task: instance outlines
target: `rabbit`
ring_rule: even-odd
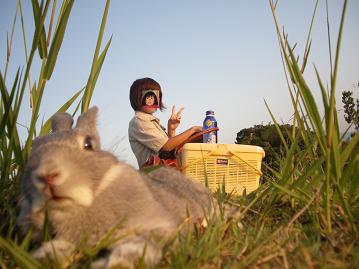
[[[99,135],[96,128],[98,108],[94,106],[78,117],[76,128],[72,128],[73,120],[68,113],[56,113],[52,119],[52,130],[51,134],[36,138],[33,143],[32,149],[21,182],[22,198],[20,204],[20,212],[16,222],[24,235],[31,229],[33,240],[41,240],[45,221],[48,233],[52,236],[51,240],[43,243],[32,254],[37,260],[44,261],[49,258],[57,259],[64,263],[72,261],[74,251],[80,242],[85,242],[89,246],[94,246],[111,231],[116,231],[111,235],[116,239],[108,248],[107,255],[92,263],[92,268],[102,268],[121,267],[132,268],[141,257],[147,267],[152,267],[160,261],[164,242],[174,236],[179,229],[182,233],[190,232],[193,225],[207,219],[214,211],[214,202],[210,191],[200,183],[185,177],[178,171],[173,168],[159,168],[147,174],[142,173],[131,166],[120,161],[111,153],[101,150]]]

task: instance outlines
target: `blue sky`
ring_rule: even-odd
[[[163,0],[151,1],[128,0],[124,1],[111,1],[103,45],[112,35],[113,39],[100,75],[91,104],[100,107],[99,126],[104,148],[112,151],[122,160],[136,166],[136,162],[128,143],[127,128],[133,113],[128,100],[129,87],[136,78],[152,77],[161,84],[167,110],[156,114],[165,126],[173,105],[185,107],[178,133],[194,125],[201,125],[207,109],[214,110],[220,128],[219,143],[234,143],[237,131],[255,125],[272,121],[264,104],[265,99],[279,122],[290,123],[292,109],[284,75],[274,23],[268,1],[203,1],[167,1]],[[86,84],[94,52],[105,1],[91,0],[77,0],[74,4],[64,40],[52,78],[47,84],[41,110],[41,117],[47,118],[78,90]],[[345,89],[357,91],[354,86],[359,80],[359,1],[349,1],[342,42],[337,88],[337,108],[341,109],[341,91]],[[285,27],[291,44],[297,43],[295,53],[302,56],[315,1],[301,1],[288,0],[279,2],[277,14],[280,25]],[[328,83],[330,71],[325,6],[325,1],[320,0],[313,28],[311,53],[305,75],[319,102],[320,92],[315,79],[313,64],[317,66],[324,82]],[[0,0],[0,69],[4,71],[6,55],[6,33],[10,32],[17,2],[13,0]],[[7,84],[11,83],[16,67],[25,65],[25,58],[19,17],[16,26]],[[328,0],[332,47],[335,47],[343,1]],[[22,1],[29,49],[33,28],[31,1]],[[30,111],[26,97],[19,124],[28,125]],[[31,73],[32,82],[37,79],[39,64],[38,58]],[[341,116],[341,125],[345,128],[345,123]]]

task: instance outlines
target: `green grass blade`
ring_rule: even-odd
[[[297,139],[295,139],[292,144],[290,148],[287,152],[284,159],[283,160],[281,168],[281,179],[285,179],[287,180],[292,177],[292,175],[295,170],[295,168],[298,163],[298,161],[295,165],[294,161],[296,156],[295,155],[298,149],[298,144],[299,140]]]
[[[30,92],[31,108],[34,108],[35,103],[34,100],[37,100],[38,93],[37,90],[37,86],[36,81],[35,81],[32,88],[31,88]]]
[[[350,201],[354,201],[355,197],[359,195],[359,155],[357,155],[354,159],[346,168],[343,174],[344,179],[342,185],[343,183],[343,187],[347,187],[348,191],[349,202]]]
[[[41,268],[41,265],[28,253],[22,249],[22,248],[15,244],[11,242],[7,241],[0,236],[0,247],[10,254],[16,263],[16,264],[20,266],[20,268],[33,269]]]
[[[19,9],[19,3],[17,3],[16,9],[13,21],[11,33],[10,37],[10,41],[7,34],[7,52],[6,63],[3,78],[5,82],[6,80],[6,78],[8,67],[9,62],[11,54],[12,48],[12,44],[14,33],[17,17],[17,16]]]
[[[47,54],[46,37],[45,27],[41,21],[42,16],[46,17],[46,12],[49,4],[50,2],[49,0],[46,2],[44,14],[41,14],[41,7],[38,2],[37,0],[32,0],[33,15],[34,15],[36,30],[37,28],[40,33],[40,41],[38,45],[38,49],[39,53],[41,59],[47,58]]]
[[[0,74],[0,85],[2,98],[3,98],[5,103],[2,105],[5,105],[4,109],[5,109],[8,114],[7,120],[3,123],[7,125],[8,134],[7,132],[7,134],[10,139],[12,139],[12,143],[14,143],[14,153],[18,164],[23,164],[22,152],[20,142],[19,136],[16,128],[16,124],[18,115],[17,107],[13,110],[11,106],[10,97],[7,90],[5,83],[2,76],[1,71]],[[19,78],[16,78],[13,86],[11,95],[13,95],[16,90],[16,86],[18,79]]]
[[[12,105],[16,90],[17,84],[18,84],[19,74],[19,69],[18,69],[16,74],[11,92],[9,97],[3,78],[0,72],[0,88],[2,100],[1,99],[4,110],[5,113],[2,115],[0,125],[0,130],[5,130],[5,125],[9,122],[13,120],[11,119],[12,113],[12,109],[11,105]],[[3,135],[6,133],[4,132],[1,134]]]
[[[24,20],[22,8],[21,2],[22,1],[18,0],[18,2],[20,10],[21,26],[23,39],[23,43],[25,56],[26,62],[28,62],[28,55],[26,37],[25,29],[24,24]],[[29,84],[29,88],[31,91],[31,85],[30,74],[28,74],[27,79]],[[30,105],[32,108],[32,99],[30,99]]]
[[[34,98],[34,105],[31,118],[28,136],[25,145],[24,155],[24,159],[26,160],[29,153],[32,145],[33,139],[36,135],[36,124],[39,117],[39,111],[43,94],[46,83],[46,79],[40,79],[41,83],[39,83],[38,88],[38,90],[36,90],[36,98]],[[45,63],[43,60],[43,64]]]
[[[302,98],[305,108],[309,115],[309,119],[313,126],[313,128],[317,135],[319,142],[324,153],[326,153],[325,146],[325,134],[323,128],[321,119],[318,108],[316,104],[315,100],[300,71],[298,65],[292,52],[289,50],[291,61],[288,60],[287,64],[290,65],[293,71],[293,75],[295,78],[297,86]]]
[[[56,62],[58,54],[60,50],[66,29],[68,21],[74,1],[75,0],[69,0],[64,10],[59,19],[59,23],[57,28],[56,28],[49,52],[49,57],[48,57],[44,73],[44,77],[48,80],[49,80],[53,72]]]
[[[359,143],[359,132],[356,132],[356,133],[345,147],[341,155],[342,165],[342,169],[344,169],[344,167],[346,164],[349,158],[352,154],[354,150],[358,147]]]
[[[318,84],[319,84],[322,96],[322,101],[324,106],[325,114],[327,115],[329,107],[328,96],[327,98],[327,93],[321,79],[318,71],[315,65],[314,64],[314,68],[316,73]]]
[[[92,97],[97,80],[99,75],[105,58],[107,53],[107,51],[111,43],[112,37],[111,37],[106,46],[95,65],[93,78],[91,84],[91,88],[87,88],[87,90],[84,95],[84,98],[86,98],[86,107],[88,108],[90,101]]]
[[[15,101],[18,97],[19,73],[19,69],[18,69],[13,86],[9,97],[5,84],[2,77],[0,72],[0,83],[1,93],[3,104],[2,102],[5,112],[1,118],[1,122],[0,126],[3,131],[0,137],[3,144],[0,153],[3,157],[1,165],[1,179],[3,184],[5,180],[9,180],[10,174],[13,173],[14,167],[15,166],[11,164],[15,161],[11,158],[15,157],[16,164],[21,166],[23,163],[22,154],[22,150],[20,145],[19,138],[16,127],[17,121],[12,108],[14,97],[16,95]],[[5,131],[5,126],[7,127]]]
[[[275,125],[276,130],[279,135],[282,142],[285,147],[286,151],[288,151],[288,146],[286,140],[284,138],[282,131],[281,131],[277,122],[268,105],[266,101],[264,100],[266,106]]]
[[[283,39],[280,32],[277,20],[275,14],[275,10],[272,2],[270,0],[270,4],[272,11],[273,19],[274,19],[278,37],[285,61],[288,70],[290,74],[292,79],[298,87],[305,107],[309,115],[309,119],[318,138],[319,144],[321,148],[324,153],[326,152],[325,141],[324,142],[325,137],[323,128],[318,110],[314,98],[309,89],[305,81],[299,68],[295,57],[293,53],[292,49],[289,49],[289,57],[286,52],[286,48],[290,48],[288,41]]]
[[[308,60],[311,47],[311,43],[312,44],[310,41],[308,49],[305,54],[303,60],[301,71],[303,73],[304,73],[307,63]]]
[[[318,158],[320,159],[316,159],[313,163],[306,165],[297,179],[293,184],[291,187],[294,189],[295,188],[299,188],[304,189],[308,188],[312,190],[313,189],[317,187],[321,184],[321,180],[323,176],[322,166],[324,162],[324,158]]]
[[[99,75],[108,50],[112,40],[112,35],[111,37],[107,43],[104,49],[100,55],[96,63],[94,76],[93,81],[93,85],[95,85],[97,81]]]
[[[293,70],[293,75],[299,91],[301,95],[303,98],[304,104],[311,117],[312,121],[316,124],[314,125],[319,132],[320,131],[321,136],[319,137],[323,137],[324,132],[322,127],[321,118],[315,100],[300,71],[294,55],[290,49],[289,51],[291,60],[288,59],[288,60],[287,64],[291,66],[291,70]],[[286,45],[289,46],[289,44]]]
[[[39,45],[38,44],[40,39],[41,33],[41,27],[43,26],[47,10],[49,5],[47,4],[50,2],[47,2],[46,7],[44,11],[44,15],[40,16],[38,17],[40,18],[35,18],[35,20],[39,19],[39,22],[35,28],[31,49],[28,60],[27,61],[25,75],[26,79],[29,75],[35,51],[36,51]],[[15,114],[18,115],[21,105],[26,84],[26,80],[25,78],[22,84],[20,92],[19,101],[15,110]],[[27,155],[27,151],[26,150],[22,153],[24,153],[23,159],[26,159]],[[32,142],[32,137],[28,137],[27,141],[31,140]],[[36,5],[35,0],[31,0],[33,1],[33,5]],[[41,85],[42,80],[39,80]],[[33,114],[35,114],[35,112],[33,109]],[[44,59],[43,62],[45,61]]]
[[[93,60],[89,77],[87,83],[82,102],[81,107],[81,111],[82,113],[86,111],[88,109],[94,87],[95,87],[94,78],[99,71],[100,70],[96,70],[96,66],[98,68],[99,61],[98,57],[100,50],[101,45],[107,18],[110,2],[110,0],[107,0],[102,19],[100,29],[98,36],[96,47],[94,54]]]
[[[335,106],[335,102],[336,80],[337,74],[339,59],[339,54],[341,42],[345,16],[346,11],[347,1],[344,1],[344,4],[342,12],[341,20],[338,37],[336,51],[335,61],[334,66],[334,70],[331,79],[331,89],[330,100],[329,111],[327,119],[327,143],[330,147],[332,142],[334,129],[335,128],[334,123],[335,122],[334,117],[335,112],[336,113]]]
[[[339,32],[337,42],[336,53],[335,58],[334,69],[332,77],[332,86],[331,84],[332,90],[331,95],[334,96],[335,96],[336,82],[337,74],[339,63],[339,58],[341,43],[343,30],[346,12],[347,2],[347,0],[345,0],[343,6],[343,7],[340,24],[339,28]]]
[[[79,91],[73,96],[64,104],[59,108],[55,114],[58,112],[66,112],[68,109],[78,97],[82,92],[83,92],[84,88]],[[51,123],[52,115],[45,123],[42,127],[40,132],[40,136],[44,135],[49,133],[51,128]]]
[[[332,146],[331,154],[332,168],[334,169],[333,174],[334,177],[335,175],[335,180],[338,181],[340,180],[342,172],[341,158],[341,155],[339,151],[340,150],[340,146],[338,134],[336,131],[333,135]],[[338,127],[338,124],[336,124],[334,125]]]
[[[56,6],[57,0],[54,0],[53,2],[50,21],[48,32],[47,40],[46,44],[48,47],[50,43],[52,30],[54,19],[56,8]]]
[[[315,16],[319,0],[317,0],[315,6],[312,17],[309,30],[308,33],[306,45],[304,52],[303,62],[302,65],[301,71],[303,74],[307,63],[307,62],[310,51],[311,45],[311,40],[310,38],[314,21]]]
[[[306,199],[292,191],[285,187],[279,184],[272,180],[268,179],[267,179],[273,186],[281,191],[286,194],[293,198],[294,198],[302,202],[306,202]]]

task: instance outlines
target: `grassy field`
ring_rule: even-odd
[[[294,113],[292,124],[296,127],[289,135],[290,141],[283,140],[283,154],[278,160],[278,169],[266,168],[270,173],[263,175],[261,185],[257,191],[240,197],[232,197],[219,190],[214,194],[221,206],[226,203],[236,207],[240,214],[235,218],[227,220],[221,218],[210,220],[207,228],[195,228],[194,233],[184,236],[178,235],[177,243],[168,244],[163,250],[164,257],[157,268],[357,268],[359,264],[359,132],[346,142],[339,129],[335,96],[338,65],[340,55],[341,35],[344,25],[347,0],[343,4],[342,18],[336,45],[327,44],[335,49],[331,69],[331,80],[329,86],[324,86],[317,70],[318,84],[322,94],[321,104],[315,99],[303,75],[310,52],[311,26],[308,32],[307,44],[303,57],[296,56],[293,46],[287,42],[287,34],[281,31],[275,13],[276,3],[269,1],[276,27],[280,50]],[[36,25],[30,50],[24,48],[28,64],[13,77],[6,79],[12,36],[10,36],[5,70],[0,75],[1,102],[0,107],[1,142],[0,155],[1,174],[0,185],[0,268],[62,268],[58,263],[40,265],[29,253],[39,244],[18,236],[15,223],[20,195],[18,184],[35,136],[48,133],[50,129],[49,121],[45,121],[40,127],[38,121],[40,108],[47,81],[51,79],[74,0],[63,1],[60,13],[57,18],[51,17],[50,24],[57,22],[53,26],[53,33],[44,25],[45,17],[50,17],[53,6],[49,0],[40,5],[33,0],[33,13]],[[87,110],[111,40],[100,51],[109,5],[107,1],[104,11],[91,69],[86,85],[57,110],[65,111],[72,105],[83,112]],[[31,88],[31,120],[28,124],[30,133],[24,142],[20,140],[17,123],[18,114],[25,109],[23,104],[24,91]],[[101,246],[94,246],[91,250],[78,247],[79,258],[71,264],[68,268],[88,268],[91,262],[99,253]],[[42,64],[37,83],[30,83],[29,75],[34,57],[39,57]],[[22,17],[22,9],[19,1],[16,16]],[[319,107],[324,107],[324,114],[319,114]],[[267,106],[274,123],[276,119]],[[144,268],[140,260],[136,267]],[[49,36],[50,44],[45,43]],[[278,127],[279,135],[283,135]]]

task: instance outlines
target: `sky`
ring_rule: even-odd
[[[111,1],[102,48],[112,35],[112,41],[100,74],[91,103],[100,109],[98,123],[103,148],[112,152],[121,160],[137,167],[137,163],[129,145],[127,131],[129,122],[134,114],[129,102],[129,88],[134,80],[145,77],[151,77],[160,83],[163,93],[163,101],[168,110],[155,113],[165,127],[173,104],[177,109],[184,107],[181,124],[176,132],[180,133],[194,125],[202,125],[206,110],[213,110],[219,126],[219,143],[233,144],[239,131],[257,124],[267,124],[272,121],[264,102],[266,101],[279,123],[291,123],[293,111],[283,69],[274,22],[268,1],[229,0],[225,1],[203,0],[165,1],[118,0]],[[85,86],[88,78],[106,0],[77,0],[74,4],[53,75],[47,83],[40,112],[40,119],[47,119],[77,91]],[[337,83],[337,102],[342,130],[347,126],[342,115],[341,92],[350,89],[358,98],[359,66],[359,0],[348,1],[347,11],[342,40]],[[308,64],[304,75],[318,102],[322,102],[314,71],[316,65],[325,84],[329,84],[330,68],[326,11],[325,1],[320,0],[312,31],[312,45]],[[284,27],[291,45],[296,43],[295,54],[302,57],[305,46],[315,1],[286,0],[278,2],[277,17],[280,27]],[[4,73],[6,58],[6,35],[10,36],[17,0],[0,0],[0,71]],[[25,67],[25,56],[19,16],[16,22],[6,84],[11,86],[17,67]],[[343,1],[328,0],[331,44],[334,58]],[[30,49],[34,26],[30,1],[22,1],[27,48]],[[28,126],[30,117],[28,88],[19,120],[19,126]],[[37,54],[30,76],[32,82],[37,80],[41,63]],[[26,135],[25,127],[22,134]]]

